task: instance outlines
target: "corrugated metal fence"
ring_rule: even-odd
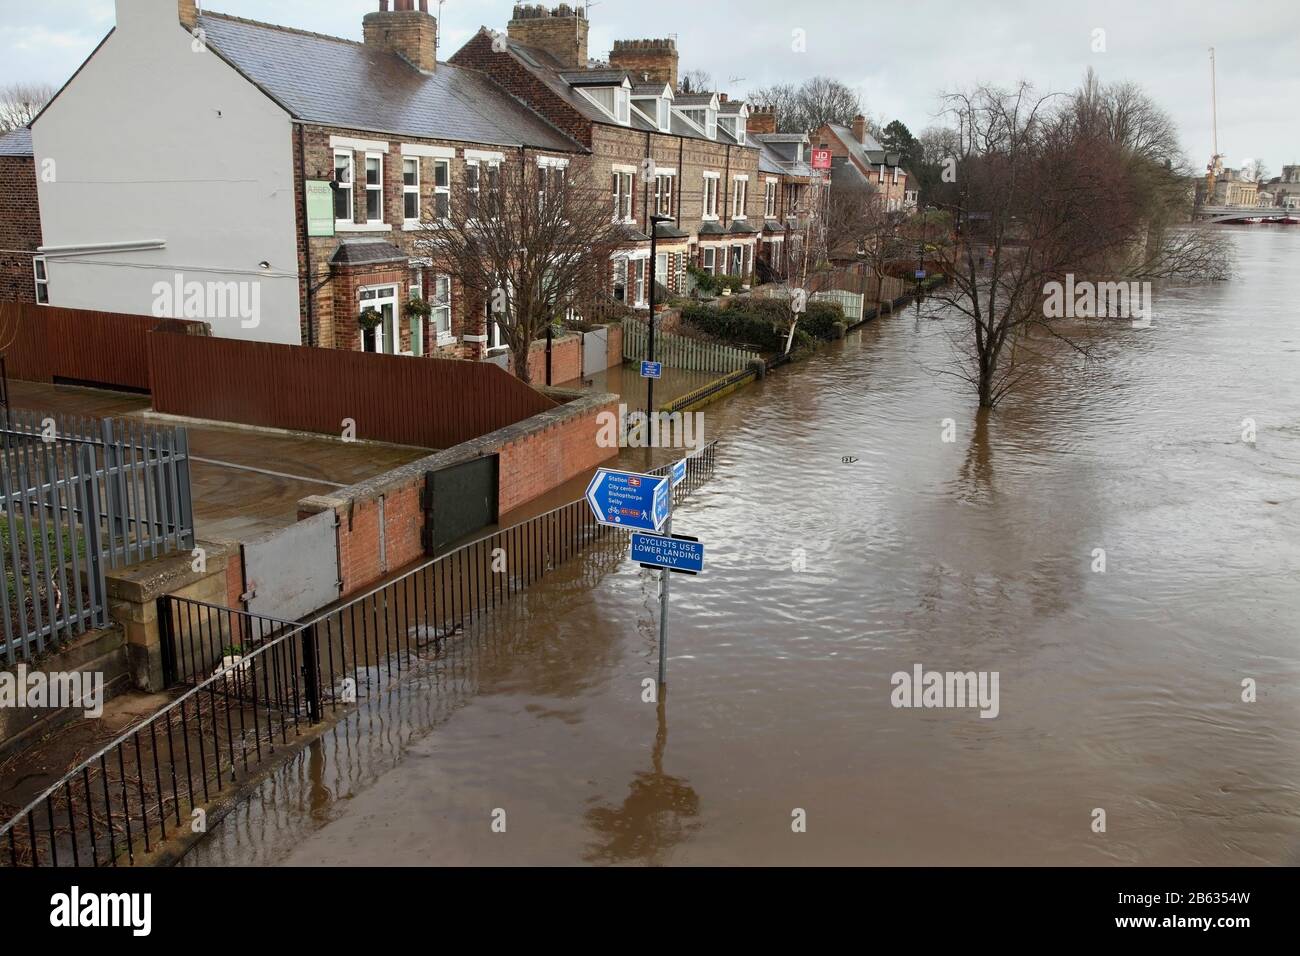
[[[697,340],[656,330],[655,343],[655,360],[671,368],[695,371],[731,372],[746,368],[752,362],[761,358],[758,354],[729,346]],[[631,317],[623,319],[623,358],[639,361],[645,358],[648,345],[648,326],[644,323]]]

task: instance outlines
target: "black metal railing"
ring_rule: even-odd
[[[287,622],[174,596],[161,597],[158,608],[164,670],[169,680],[192,685],[183,695],[73,769],[0,828],[0,862],[15,866],[135,864],[171,835],[193,832],[212,801],[238,787],[276,753],[328,711],[331,715],[381,693],[418,664],[421,651],[458,634],[576,556],[604,548],[612,559],[626,552],[628,533],[596,522],[585,500],[579,500],[477,539],[301,623]],[[677,502],[712,476],[716,461],[716,440],[687,457],[686,476],[672,491]],[[669,475],[671,463],[648,473]]]

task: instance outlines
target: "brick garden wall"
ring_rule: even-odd
[[[499,510],[502,515],[593,468],[617,454],[618,449],[597,447],[598,417],[602,411],[617,414],[618,398],[613,394],[587,396],[498,431],[406,465],[362,483],[324,495],[309,497],[299,502],[300,519],[330,508],[339,515],[340,572],[344,597],[361,593],[389,574],[424,557],[421,535],[424,520],[419,501],[427,472],[494,454],[499,455]]]

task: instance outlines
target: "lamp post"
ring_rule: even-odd
[[[655,358],[655,329],[656,325],[655,308],[655,297],[657,250],[657,227],[660,223],[673,221],[671,217],[652,214],[649,218],[650,226],[650,259],[649,282],[649,310],[647,354],[647,360],[653,362]],[[646,415],[653,415],[653,404],[654,378],[650,377],[647,380],[647,392]]]

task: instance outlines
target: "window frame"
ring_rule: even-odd
[[[733,190],[731,200],[731,219],[736,220],[745,220],[747,217],[746,213],[747,199],[748,177],[744,175],[733,176]]]
[[[355,194],[355,155],[352,150],[334,149],[334,181],[336,185],[335,208],[335,222],[356,223]],[[346,186],[339,183],[338,178],[339,168],[338,161],[342,157],[347,157],[348,181]],[[339,195],[346,192],[348,196],[348,208],[351,214],[345,219],[341,219],[338,214],[339,208]]]
[[[465,188],[467,200],[470,204],[467,219],[472,222],[477,222],[482,211],[482,174],[481,161],[477,159],[465,159]]]
[[[366,221],[367,225],[385,224],[384,193],[385,154],[375,151],[367,151],[365,155],[366,163],[366,178],[365,187],[367,207],[366,212],[367,217]],[[372,218],[370,214],[371,192],[378,194],[378,206],[379,218]],[[373,185],[370,182],[370,162],[373,159],[378,161],[377,178],[377,183]]]
[[[774,178],[768,178],[765,183],[764,212],[764,218],[771,219],[776,219],[777,207],[778,181]]]
[[[706,170],[703,174],[704,185],[702,215],[701,219],[709,221],[715,221],[719,220],[718,211],[718,198],[720,179],[720,174]]]
[[[403,156],[403,215],[404,223],[411,224],[419,223],[422,218],[422,199],[421,195],[422,181],[422,170],[419,156]],[[414,164],[415,178],[414,185],[407,183],[406,178],[408,170],[410,164]],[[409,197],[413,194],[415,198],[415,216],[411,217],[407,206]]]
[[[33,257],[34,294],[36,303],[45,306],[50,306],[49,291],[49,281],[48,260],[46,256],[39,255]]]
[[[433,162],[434,172],[433,183],[434,195],[433,215],[436,221],[447,222],[450,218],[451,194],[451,160],[446,158],[435,158]],[[438,174],[440,169],[445,170],[446,182],[443,186],[438,185]],[[445,197],[446,216],[439,215],[440,197]]]
[[[611,188],[611,197],[613,205],[613,221],[617,223],[634,223],[634,175],[631,171],[616,168],[611,170],[613,180]],[[626,207],[626,215],[621,213]]]
[[[433,278],[433,297],[429,300],[433,308],[430,314],[431,329],[437,346],[451,345],[456,341],[452,328],[452,294],[451,279],[450,275],[434,273]],[[442,331],[437,317],[438,313],[445,311],[446,321],[446,332]],[[445,283],[445,300],[438,290],[440,285]]]
[[[656,176],[655,191],[655,203],[656,215],[669,217],[675,219],[676,215],[673,206],[675,187],[675,173],[657,172]],[[663,187],[666,182],[666,191]]]

